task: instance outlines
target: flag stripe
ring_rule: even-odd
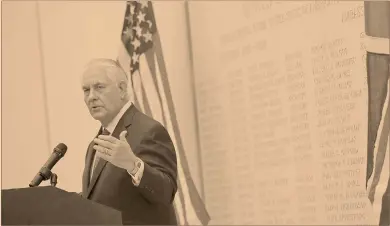
[[[366,35],[374,37],[390,39],[390,1],[364,1],[365,27],[365,31]]]
[[[129,79],[130,77],[130,57],[128,52],[123,43],[124,42],[121,42],[118,49],[118,53],[117,60],[121,66],[123,70],[124,70],[128,77]]]
[[[184,197],[182,193],[180,192],[183,191],[183,188],[180,182],[180,177],[179,180],[178,186],[180,202],[182,207],[182,213],[184,224],[185,226],[189,225],[187,215],[187,209],[186,209]]]
[[[146,106],[144,106],[144,99],[142,93],[142,83],[141,78],[139,72],[140,71],[135,71],[137,72],[132,73],[131,77],[132,83],[133,92],[134,96],[137,101],[135,101],[139,104],[135,106],[142,108],[144,112]]]
[[[384,120],[383,121],[383,127],[379,138],[377,155],[375,159],[374,174],[372,181],[372,185],[370,186],[376,187],[378,184],[380,179],[381,173],[383,169],[383,165],[385,158],[388,143],[388,139],[390,130],[390,104],[387,104],[387,106]]]
[[[144,84],[142,81],[142,77],[140,77],[141,83],[141,92],[142,98],[144,109],[144,113],[150,117],[153,117],[149,103],[149,101],[148,101],[145,89]],[[140,75],[142,74],[140,73],[139,73]]]
[[[388,38],[383,38],[370,36],[366,36],[364,39],[364,44],[367,52],[375,53],[380,54],[390,54],[390,39]]]
[[[169,80],[167,76],[167,72],[165,66],[165,62],[163,56],[162,49],[161,45],[158,31],[152,36],[154,45],[153,48],[156,54],[158,64],[161,75],[161,79],[163,86],[169,113],[172,121],[172,127],[176,138],[177,146],[179,154],[182,167],[189,191],[188,192],[196,213],[199,219],[203,225],[207,225],[210,219],[202,200],[198,193],[194,183],[190,175],[189,167],[186,158],[181,138],[177,120],[175,111],[171,92],[169,86]]]
[[[163,125],[167,126],[165,113],[163,107],[161,95],[158,84],[156,72],[156,67],[155,62],[154,51],[146,51],[145,55],[146,59],[150,72],[153,82],[155,89],[156,87],[158,99],[160,106],[162,114]]]
[[[174,210],[176,218],[177,223],[179,226],[181,221],[180,220],[180,216],[178,210],[177,203],[174,203]]]
[[[205,198],[204,185],[203,168],[202,159],[202,153],[199,128],[198,103],[197,105],[196,93],[194,65],[193,55],[192,44],[191,25],[190,21],[189,8],[189,4],[188,0],[184,1],[185,6],[186,26],[189,52],[190,66],[191,86],[192,90],[193,104],[195,117],[195,126],[196,142],[198,153],[198,161],[199,173],[200,181],[201,193],[200,193],[204,203],[206,202]]]

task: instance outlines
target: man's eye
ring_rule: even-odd
[[[98,85],[97,88],[99,89],[103,89],[105,87],[102,85]]]

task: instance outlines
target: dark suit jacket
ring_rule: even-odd
[[[390,225],[390,174],[389,177],[387,187],[385,192],[382,198],[382,205],[381,209],[379,225],[381,226]]]
[[[132,184],[132,178],[126,170],[117,167],[102,159],[98,163],[90,183],[90,170],[94,155],[93,142],[89,145],[86,156],[82,185],[82,195],[87,198],[96,202],[113,208],[121,211],[124,225],[144,224],[153,225],[177,225],[176,217],[173,206],[173,200],[177,190],[177,162],[176,155],[173,143],[166,129],[158,122],[138,111],[136,107],[132,105],[121,118],[112,135],[117,138],[123,130],[127,130],[127,140],[135,155],[144,161],[145,165],[143,176],[138,188]],[[102,132],[100,128],[98,135]]]

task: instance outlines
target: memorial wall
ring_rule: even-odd
[[[192,1],[190,5],[196,91],[198,110],[206,204],[212,219],[210,224],[360,224],[377,223],[377,219],[373,219],[371,205],[367,198],[365,186],[367,134],[367,92],[364,37],[364,1],[294,1],[200,2]]]

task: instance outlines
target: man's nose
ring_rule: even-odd
[[[87,97],[88,102],[91,101],[93,101],[97,99],[97,97],[95,91],[92,89],[91,89]]]

